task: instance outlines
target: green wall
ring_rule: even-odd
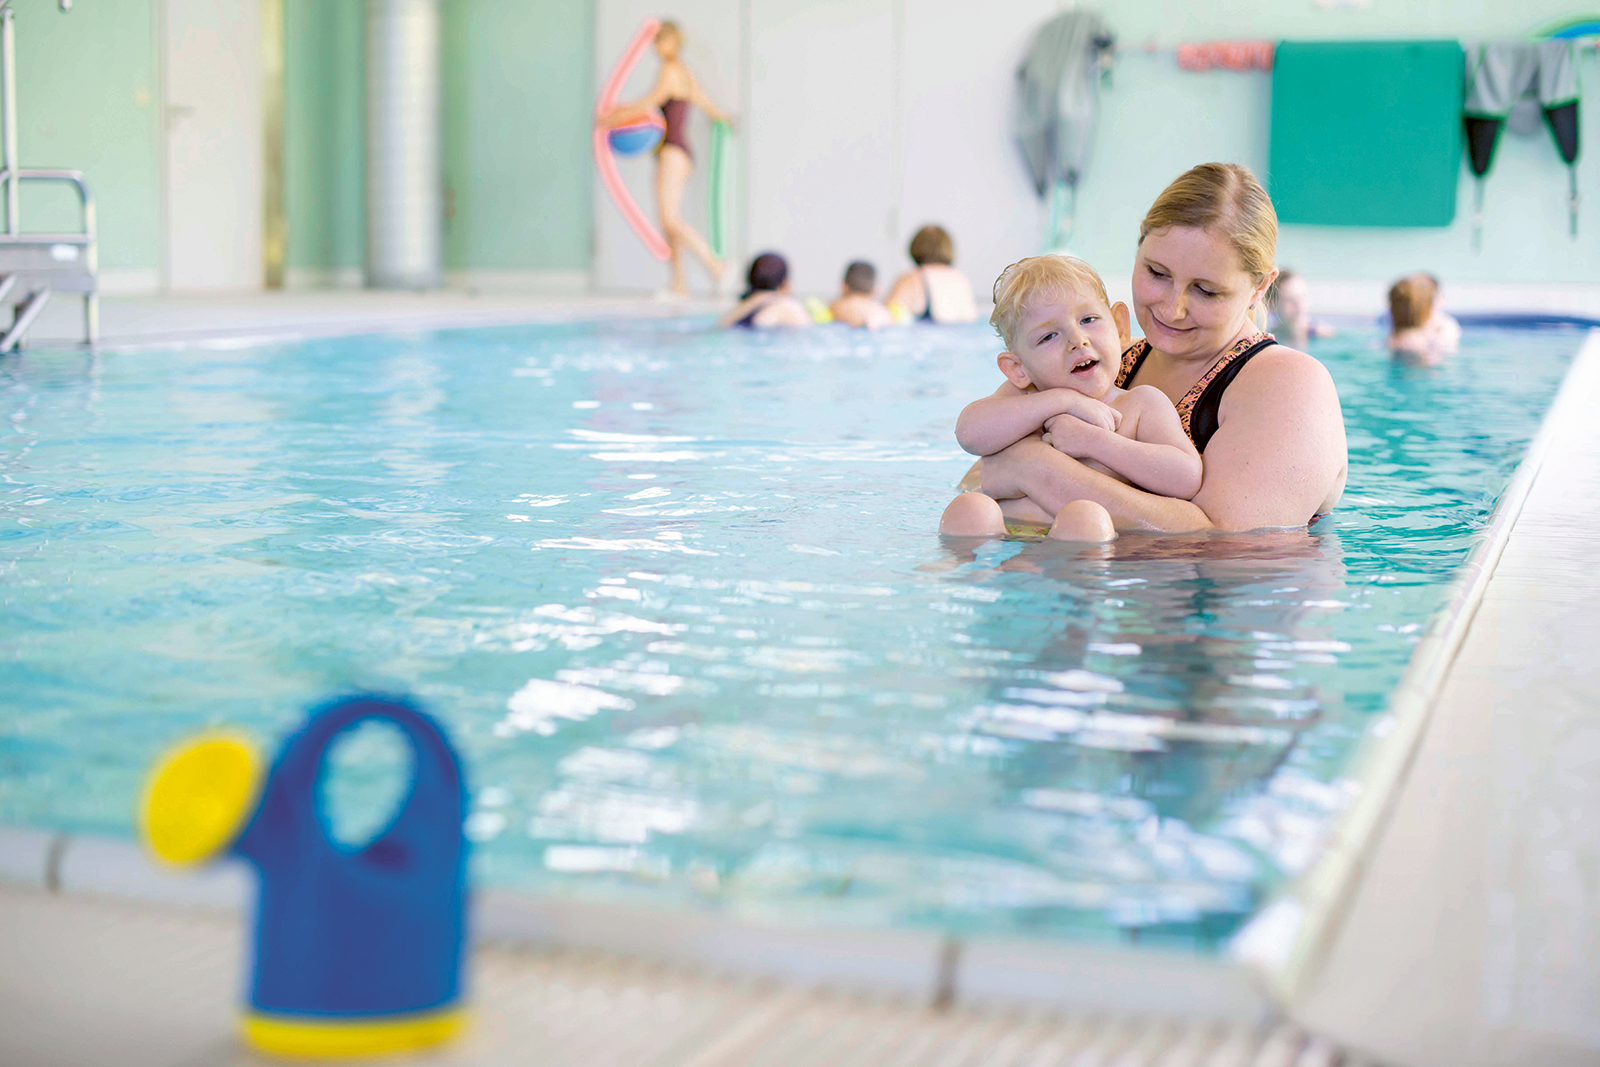
[[[359,271],[364,261],[364,0],[286,0],[284,7],[284,195],[288,229],[287,265],[290,269],[329,272],[328,283],[339,269]]]
[[[591,172],[588,116],[592,107],[592,0],[442,0],[443,161],[446,203],[446,268],[518,271],[586,271],[590,263]],[[285,159],[290,269],[328,278],[360,270],[364,255],[363,101],[364,0],[286,0]]]
[[[16,12],[19,156],[22,167],[55,167],[82,170],[96,199],[102,270],[143,272],[153,283],[161,260],[158,97],[152,0],[85,0],[63,15],[54,0],[13,0]],[[45,230],[77,226],[76,195],[62,188],[25,186],[21,210],[25,230]]]
[[[444,162],[448,215],[445,250],[447,267],[528,270],[588,270],[591,258],[591,204],[592,172],[589,117],[592,111],[593,0],[444,0],[443,54]]]

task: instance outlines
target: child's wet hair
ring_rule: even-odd
[[[862,261],[853,261],[848,266],[844,274],[843,283],[846,289],[853,293],[866,294],[870,295],[874,290],[876,283],[876,271],[872,264]]]
[[[1418,273],[1402,278],[1391,287],[1388,296],[1393,331],[1415,328],[1424,325],[1431,315],[1438,288],[1437,280],[1430,274]]]
[[[996,280],[993,291],[994,307],[990,322],[1010,350],[1014,334],[1023,313],[1042,296],[1057,296],[1070,292],[1091,292],[1109,311],[1110,303],[1102,278],[1087,263],[1073,257],[1058,255],[1044,255],[1021,260],[1007,267]]]
[[[788,270],[786,261],[782,255],[775,252],[766,252],[756,256],[751,263],[747,275],[748,289],[744,295],[744,299],[757,292],[779,290],[786,283]]]

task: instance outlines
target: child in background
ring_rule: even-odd
[[[810,326],[813,320],[802,304],[791,295],[786,260],[779,253],[767,252],[752,259],[747,275],[748,287],[737,306],[723,317],[720,324],[724,327],[763,328],[793,326]]]
[[[1437,279],[1429,274],[1419,272],[1402,278],[1391,287],[1388,295],[1391,319],[1391,331],[1387,346],[1397,354],[1430,362],[1442,355],[1455,352],[1459,345],[1461,328],[1453,317],[1443,312]]]
[[[876,272],[872,265],[863,261],[854,261],[848,265],[843,280],[841,294],[828,308],[834,320],[849,326],[877,329],[888,325],[893,321],[887,307],[875,300]]]
[[[1202,459],[1181,425],[1173,404],[1160,390],[1148,385],[1126,390],[1115,387],[1129,330],[1128,308],[1123,303],[1110,304],[1102,280],[1086,263],[1069,257],[1048,255],[1022,260],[1005,269],[995,284],[992,324],[1007,345],[996,361],[1007,379],[992,396],[970,403],[962,412],[956,428],[958,443],[971,454],[992,455],[1031,435],[1041,435],[1056,448],[1110,475],[1158,495],[1188,499],[1200,489]],[[1089,500],[1073,501],[1053,515],[1027,496],[998,501],[978,491],[959,495],[941,515],[940,533],[961,536],[1002,536],[1011,525],[1048,527],[1050,538],[1105,542],[1116,537],[1112,519],[1104,506]]]
[[[1269,314],[1269,328],[1284,345],[1302,349],[1311,338],[1333,337],[1336,332],[1331,326],[1311,321],[1307,288],[1304,277],[1284,268],[1268,289],[1266,303]]]

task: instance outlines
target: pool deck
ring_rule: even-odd
[[[1451,605],[1421,645],[1397,728],[1415,735],[1383,757],[1384,788],[1373,789],[1300,891],[1301,919],[1287,930],[1258,930],[1248,959],[1221,960],[995,941],[953,946],[932,934],[783,931],[681,917],[677,920],[491,894],[480,900],[473,1037],[427,1063],[807,1064],[812,1063],[1278,1065],[1600,1063],[1600,794],[1600,529],[1600,423],[1588,410],[1600,390],[1600,331],[1592,332]],[[241,965],[242,871],[179,881],[141,866],[127,845],[0,829],[0,1064],[214,1064],[255,1063],[231,1037]],[[233,309],[234,336],[470,324],[432,306],[399,317],[382,293],[357,315],[337,298],[319,312]],[[216,335],[216,320],[188,332],[168,311],[130,308],[128,322],[106,338],[136,345]],[[474,309],[471,323],[613,312],[588,301]],[[651,303],[619,302],[615,313],[652,314]],[[664,304],[667,314],[703,308]]]

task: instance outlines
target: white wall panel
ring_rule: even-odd
[[[797,291],[827,294],[837,289],[845,265],[853,258],[867,258],[887,274],[899,236],[895,232],[895,0],[753,0],[751,37],[753,53],[749,134],[750,239],[753,250],[772,249],[786,254]]]
[[[740,239],[742,164],[750,125],[742,95],[745,74],[741,65],[741,0],[676,0],[665,12],[658,0],[598,0],[595,8],[596,26],[595,100],[632,37],[644,19],[670,17],[680,25],[685,38],[683,58],[710,99],[735,118],[733,218],[730,227],[730,270],[741,270],[745,251]],[[623,218],[596,176],[594,193],[595,233],[594,263],[597,288],[610,291],[659,291],[668,287],[668,266],[654,259]],[[699,109],[693,109],[688,134],[696,165],[683,201],[684,217],[705,236],[710,122]],[[617,159],[621,174],[639,205],[652,220],[658,219],[654,190],[654,158],[647,155]],[[652,87],[660,64],[651,50],[641,60],[619,98],[624,102],[640,98]],[[691,289],[706,293],[710,284],[699,264],[690,257],[686,270]]]
[[[963,0],[907,3],[902,55],[902,96],[905,101],[902,176],[899,193],[901,222],[895,269],[910,265],[905,248],[916,229],[927,221],[942,224],[955,239],[958,266],[968,274],[982,304],[987,302],[995,277],[1009,262],[1041,252],[1046,214],[1026,173],[1012,133],[1011,119],[1015,72],[1035,27],[1058,12],[1057,0],[1011,0],[983,5],[981,11]]]

